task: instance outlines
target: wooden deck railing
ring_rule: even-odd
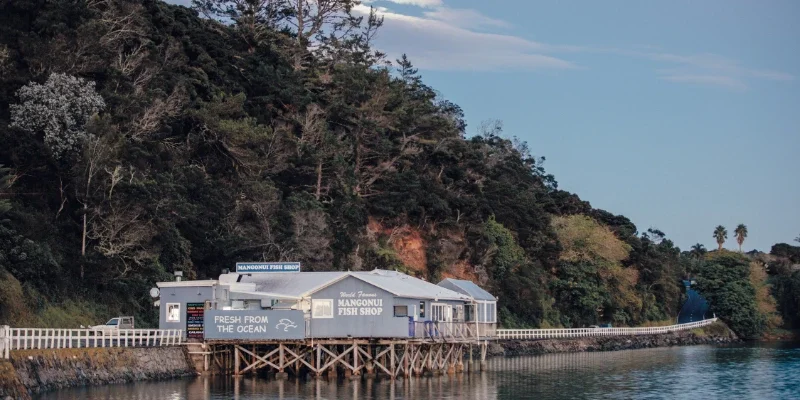
[[[688,330],[709,325],[717,321],[717,318],[713,318],[694,322],[667,326],[653,327],[629,328],[585,328],[563,329],[497,329],[496,339],[502,340],[507,339],[548,339],[605,336],[625,336],[644,335],[661,334],[684,330]]]
[[[183,330],[177,329],[160,330],[156,329],[131,329],[109,330],[77,329],[14,328],[3,325],[0,329],[0,355],[4,358],[9,358],[9,352],[14,350],[101,347],[146,347],[179,345],[183,343]]]
[[[432,321],[414,321],[413,333],[413,337],[419,339],[442,340],[461,340],[491,338],[495,336],[496,324],[492,323],[458,322]]]
[[[459,322],[414,321],[414,337],[418,339],[445,340],[473,339],[476,337],[474,324],[470,325],[469,323]]]

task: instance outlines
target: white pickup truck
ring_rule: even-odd
[[[110,319],[106,324],[100,325],[90,326],[89,329],[96,330],[102,330],[104,331],[128,329],[134,329],[134,318],[131,316],[124,317],[117,317]]]

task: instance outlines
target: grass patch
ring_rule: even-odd
[[[638,326],[640,327],[655,327],[668,326],[677,324],[676,320],[670,319],[665,319],[667,320],[653,321],[647,321]]]

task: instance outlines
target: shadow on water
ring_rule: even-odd
[[[392,380],[381,378],[356,380],[342,379],[336,380],[292,379],[285,381],[252,377],[200,377],[159,382],[150,382],[71,389],[41,395],[39,400],[100,400],[186,400],[327,399],[489,399],[576,399],[624,398],[647,399],[677,398],[694,399],[740,398],[781,399],[800,398],[800,347],[758,345],[753,346],[719,347],[704,346],[595,353],[576,353],[489,359],[487,371],[472,374]]]

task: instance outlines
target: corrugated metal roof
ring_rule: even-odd
[[[289,296],[280,294],[264,292],[240,291],[231,291],[229,296],[239,299],[246,298],[267,299],[290,300],[301,300],[300,297],[293,296]]]
[[[264,292],[299,298],[322,288],[330,284],[347,276],[348,272],[290,272],[288,273],[256,273],[249,275],[243,275],[240,282],[255,283],[255,292]]]
[[[358,279],[382,289],[399,297],[426,299],[457,300],[469,300],[468,296],[399,272],[376,269],[372,271],[346,272],[312,272],[278,273],[241,275],[240,283],[255,283],[255,292],[264,292],[287,297],[302,297],[307,296],[348,276]],[[224,277],[220,276],[220,282],[231,281],[234,276]]]
[[[459,280],[450,278],[446,278],[437,285],[468,295],[476,300],[489,301],[497,301],[494,296],[471,281],[467,280]]]
[[[434,284],[399,272],[382,270],[376,270],[366,272],[351,272],[353,276],[387,291],[399,297],[423,299],[456,300],[469,300],[468,297],[443,287]]]

